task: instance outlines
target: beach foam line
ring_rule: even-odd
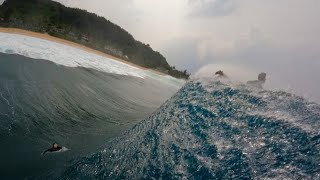
[[[54,62],[58,64],[70,67],[83,67],[90,68],[109,73],[131,76],[142,78],[146,77],[145,76],[145,70],[139,68],[120,61],[115,60],[98,54],[88,52],[79,48],[56,42],[40,38],[14,33],[4,32],[0,32],[0,52],[10,54],[17,54],[36,59],[40,59],[47,60]]]

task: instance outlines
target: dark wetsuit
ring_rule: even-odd
[[[53,152],[58,151],[62,149],[62,147],[58,146],[57,148],[51,147],[53,148],[48,149],[41,154],[45,154],[47,152]]]

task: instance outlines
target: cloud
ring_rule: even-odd
[[[205,45],[199,45],[205,47],[207,54],[201,56],[206,57],[205,59],[200,61],[200,57],[196,58],[202,63],[201,73],[208,73],[205,75],[209,76],[219,69],[221,69],[235,79],[245,82],[245,80],[255,79],[257,74],[261,72],[267,72],[267,81],[266,88],[271,89],[280,89],[298,94],[313,100],[320,102],[320,87],[316,82],[316,77],[320,77],[320,73],[318,70],[320,67],[319,54],[316,49],[305,46],[285,47],[273,42],[272,38],[268,38],[262,31],[256,28],[252,28],[246,35],[223,48],[219,45],[215,44],[213,40],[207,40]]]
[[[229,75],[232,79],[244,82],[256,79],[259,72],[267,72],[267,78],[266,89],[280,89],[303,96],[315,101],[320,102],[320,87],[315,78],[320,76],[320,61],[317,61],[320,57],[317,46],[306,46],[302,44],[294,46],[285,46],[281,43],[278,43],[263,30],[256,27],[251,27],[247,32],[241,34],[240,38],[229,41],[224,44],[218,41],[214,37],[200,38],[181,37],[167,42],[161,51],[167,58],[168,62],[178,67],[185,69],[195,74],[207,77],[212,76],[214,72],[220,69]]]
[[[196,17],[200,18],[207,17],[212,17],[225,16],[231,14],[236,8],[236,0],[199,0],[197,1],[193,0],[189,0],[189,4],[190,4],[192,10],[189,14],[188,17]]]

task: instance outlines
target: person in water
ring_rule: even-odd
[[[44,151],[42,154],[45,154],[47,152],[53,152],[58,151],[62,149],[63,148],[56,143],[53,143],[52,147]]]
[[[215,75],[217,75],[220,79],[222,77],[223,78],[227,78],[227,77],[224,73],[224,72],[220,70],[216,72]]]
[[[258,75],[258,80],[250,81],[247,82],[247,85],[257,88],[261,88],[262,90],[263,86],[264,82],[265,84],[266,78],[266,73],[263,72]]]

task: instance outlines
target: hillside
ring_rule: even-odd
[[[127,61],[144,67],[153,69],[170,75],[179,78],[188,78],[189,74],[185,71],[182,72],[177,70],[169,65],[164,57],[158,52],[153,50],[150,46],[139,41],[135,40],[133,36],[119,26],[100,16],[80,9],[66,7],[59,3],[49,0],[6,0],[0,7],[0,27],[6,27],[19,28],[36,32],[47,33],[52,36],[72,41],[103,52],[123,59]]]

